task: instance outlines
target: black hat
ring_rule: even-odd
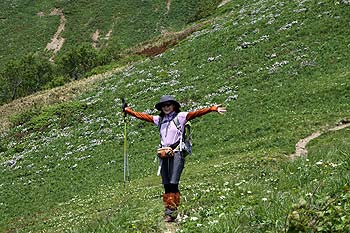
[[[160,102],[155,105],[155,108],[160,111],[162,110],[162,105],[165,103],[170,102],[174,104],[176,109],[180,109],[180,104],[175,100],[173,96],[167,95],[165,95],[161,97]]]

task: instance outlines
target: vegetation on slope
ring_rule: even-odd
[[[193,121],[194,135],[194,155],[188,158],[180,188],[183,196],[178,227],[182,232],[245,232],[296,231],[343,232],[349,230],[348,200],[350,144],[348,130],[330,132],[311,142],[308,157],[290,160],[289,155],[293,153],[295,143],[313,132],[332,126],[349,117],[349,55],[347,48],[349,41],[348,13],[350,5],[347,1],[326,2],[261,0],[257,1],[233,1],[221,8],[212,23],[165,53],[145,60],[95,85],[95,90],[85,94],[74,101],[48,108],[17,118],[18,125],[1,136],[2,145],[0,155],[2,167],[0,180],[1,212],[0,229],[21,231],[122,232],[161,232],[165,227],[162,222],[161,183],[156,175],[157,163],[153,163],[158,138],[157,127],[128,117],[128,138],[132,181],[123,189],[123,117],[120,111],[121,97],[125,97],[135,110],[156,114],[153,106],[162,94],[173,94],[182,104],[182,109],[188,111],[221,102],[230,110],[225,116],[210,114]]]

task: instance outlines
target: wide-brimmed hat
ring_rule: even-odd
[[[175,108],[180,109],[180,104],[175,100],[173,96],[169,95],[165,95],[161,97],[160,102],[155,105],[155,108],[160,111],[162,110],[162,107],[164,103],[166,103],[170,102],[174,104],[175,106]]]

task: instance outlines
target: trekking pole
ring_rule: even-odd
[[[127,128],[126,117],[126,113],[125,111],[123,115],[124,125],[124,189],[126,185],[126,180],[130,181],[130,174],[128,160],[127,142]],[[126,106],[127,106],[126,102],[124,98],[122,98],[122,101],[123,111]]]

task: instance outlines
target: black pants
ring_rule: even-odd
[[[160,164],[161,162],[161,171],[162,181],[163,185],[176,184],[178,184],[185,164],[185,159],[181,152],[176,151],[178,152],[175,152],[174,157],[169,158],[161,159]]]

